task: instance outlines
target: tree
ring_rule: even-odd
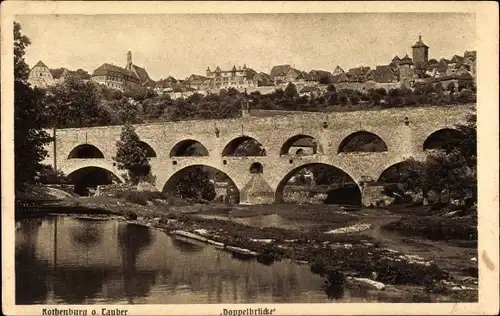
[[[207,200],[213,200],[216,196],[214,184],[210,181],[210,177],[209,173],[204,170],[200,166],[191,170],[187,171],[177,184],[174,191],[174,195],[184,199],[191,199],[198,200],[202,199]]]
[[[127,99],[125,98],[122,99],[118,101],[118,105],[115,109],[121,122],[126,123],[137,123],[139,122],[138,115],[138,109],[136,105],[135,105]]]
[[[330,92],[336,92],[336,89],[334,84],[330,83],[329,83],[327,87],[327,91]]]
[[[454,93],[455,91],[455,83],[453,82],[449,82],[447,85],[447,91],[450,91],[450,93]]]
[[[27,81],[29,73],[29,67],[24,60],[25,50],[31,43],[28,37],[24,35],[22,35],[21,30],[21,26],[18,22],[14,22],[14,77],[16,81],[25,82]]]
[[[127,123],[123,125],[120,140],[116,143],[117,149],[116,157],[112,158],[116,161],[118,169],[127,171],[128,179],[131,183],[137,183],[138,181],[146,179],[150,172],[150,166],[145,149],[141,145],[140,139],[136,133],[134,128],[131,124]]]
[[[48,88],[47,101],[52,118],[51,125],[60,128],[108,125],[111,121],[110,113],[105,110],[101,105],[111,103],[112,101],[103,102],[100,92],[99,86],[91,81],[85,82],[79,77],[75,75],[69,75],[62,82]]]
[[[26,82],[28,77],[29,69],[28,65],[24,61],[25,49],[30,43],[29,38],[21,34],[21,27],[19,23],[14,22],[14,127],[14,138],[15,144],[14,148],[15,162],[15,185],[16,189],[21,191],[29,184],[37,181],[37,177],[45,168],[42,162],[48,154],[45,148],[53,139],[42,127],[47,125],[48,120],[43,91],[30,88]]]
[[[328,97],[328,104],[331,105],[336,105],[338,102],[338,96],[337,92],[331,92]]]
[[[259,142],[254,139],[248,139],[240,144],[235,150],[234,152],[234,156],[265,156],[266,154],[265,150]]]
[[[298,93],[295,84],[289,82],[285,89],[285,96],[290,99],[294,99],[298,97]]]
[[[338,96],[338,102],[339,104],[345,106],[343,105],[347,105],[349,101],[349,97],[347,96],[345,92],[341,92]]]
[[[426,161],[422,164],[413,162],[409,159],[408,163],[413,166],[418,165],[423,167],[413,168],[417,171],[403,178],[402,182],[405,183],[406,188],[411,191],[422,191],[425,199],[427,192],[435,192],[439,197],[443,192],[447,192],[451,197],[459,199],[469,199],[473,203],[477,202],[477,140],[476,115],[472,114],[467,119],[466,123],[457,125],[456,129],[464,135],[462,137],[452,140],[450,145],[441,150],[436,150],[428,155]]]

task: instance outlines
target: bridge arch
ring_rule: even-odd
[[[287,155],[298,155],[323,154],[323,148],[321,144],[313,137],[309,135],[303,134],[299,134],[291,137],[284,142],[280,150],[280,156]]]
[[[425,140],[423,144],[423,151],[432,150],[445,150],[447,151],[451,150],[458,145],[458,141],[459,141],[464,137],[463,133],[456,129],[447,127],[449,128],[443,128],[435,131],[428,136]]]
[[[162,188],[162,192],[170,196],[175,196],[183,198],[201,198],[208,200],[222,199],[227,199],[239,204],[240,190],[233,179],[226,173],[212,166],[201,164],[196,164],[185,167],[177,171],[168,178]]]
[[[222,156],[266,156],[266,151],[262,144],[254,138],[249,136],[241,136],[231,140],[224,148],[222,152]]]
[[[112,171],[106,168],[97,166],[86,166],[72,171],[67,175],[67,179],[74,185],[74,190],[76,194],[83,195],[89,195],[89,188],[93,189],[99,185],[103,185],[123,182],[123,178],[117,175]]]
[[[67,158],[68,159],[96,159],[96,158],[100,159],[104,158],[104,155],[100,149],[99,149],[95,146],[91,144],[80,144],[72,149]]]
[[[362,130],[352,133],[345,137],[341,142],[338,148],[338,153],[361,152],[384,152],[388,151],[387,145],[383,139],[374,133]]]
[[[208,150],[203,144],[196,140],[192,139],[185,139],[175,144],[172,148],[169,154],[169,157],[190,156],[208,156],[209,154]]]
[[[140,141],[140,145],[142,149],[146,151],[146,156],[149,158],[156,158],[157,156],[157,154],[155,150],[147,143],[143,141]]]
[[[312,178],[310,182],[306,181],[306,185],[310,185],[312,187],[321,187],[327,195],[324,204],[352,204],[358,206],[362,204],[362,194],[360,186],[350,174],[336,166],[324,163],[306,163],[291,170],[284,176],[278,184],[275,193],[275,203],[283,203],[285,187],[291,184],[290,180],[294,180],[302,171],[306,171],[307,177]],[[334,181],[338,182],[339,186],[333,185]]]

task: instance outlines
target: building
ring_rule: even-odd
[[[362,67],[350,68],[346,74],[350,82],[365,82],[367,78],[366,78],[371,69],[372,68],[368,67],[360,66]]]
[[[111,88],[123,91],[127,88],[136,89],[142,87],[146,87],[155,88],[155,83],[149,76],[145,68],[140,67],[132,63],[132,55],[130,51],[127,54],[127,64],[124,68],[111,64],[105,63],[96,69],[91,76],[91,80]]]
[[[263,72],[261,72],[255,75],[255,79],[257,82],[257,84],[259,87],[264,86],[274,86],[274,82],[271,76],[270,75]]]
[[[243,67],[239,67],[233,66],[232,70],[222,70],[218,65],[214,71],[211,71],[209,66],[206,71],[206,80],[204,81],[204,85],[206,89],[227,89],[232,87],[235,88],[246,88],[257,87],[258,83],[255,77],[256,73],[253,69],[247,68],[245,64]]]
[[[340,75],[346,72],[338,65],[337,65],[335,69],[332,73],[333,77],[334,76]]]
[[[420,36],[419,34],[419,38],[417,42],[412,46],[412,50],[413,62],[416,64],[425,64],[428,62],[429,52],[429,47],[425,44],[423,43],[421,34]]]
[[[413,84],[415,80],[413,68],[414,63],[413,62],[411,58],[406,54],[401,60],[399,63],[398,69],[399,75],[399,81],[401,85],[407,88],[410,88]]]
[[[207,82],[208,78],[203,76],[193,74],[185,80],[184,83],[185,86],[198,90],[202,89],[203,87],[207,85],[206,80]]]
[[[45,88],[55,83],[53,75],[50,70],[42,61],[38,61],[33,68],[31,68],[29,73],[28,80],[29,84],[34,87]]]
[[[290,82],[295,83],[301,83],[308,79],[308,74],[297,69],[287,64],[288,65],[281,65],[273,66],[270,73],[272,79],[275,85],[277,85]]]
[[[30,70],[28,78],[28,82],[32,87],[45,88],[54,85],[63,81],[67,76],[71,75],[75,75],[79,77],[85,81],[91,78],[87,71],[80,69],[76,71],[72,71],[62,67],[61,68],[53,69],[48,68],[42,61],[40,61]]]
[[[311,70],[308,75],[308,79],[307,80],[312,81],[323,84],[333,83],[333,74],[327,71],[321,70]]]

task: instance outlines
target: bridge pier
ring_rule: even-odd
[[[252,205],[257,204],[270,204],[274,203],[275,197],[275,191],[267,182],[260,173],[257,173],[252,176],[248,182],[240,191],[240,204],[248,204]]]
[[[379,201],[385,196],[384,191],[384,186],[382,185],[367,185],[362,187],[361,193],[362,201],[362,206],[367,207],[371,206],[372,205],[376,205],[378,201]]]

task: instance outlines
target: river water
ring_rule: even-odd
[[[95,220],[60,216],[16,221],[16,304],[78,304],[95,303],[118,304],[173,304],[196,303],[246,303],[263,302],[286,303],[303,303],[307,302],[324,303],[335,301],[350,302],[380,301],[379,297],[366,293],[355,293],[342,288],[329,298],[323,289],[324,278],[310,272],[309,266],[297,264],[286,260],[267,266],[252,260],[235,259],[231,254],[208,245],[188,242],[176,239],[161,231],[114,220]]]

